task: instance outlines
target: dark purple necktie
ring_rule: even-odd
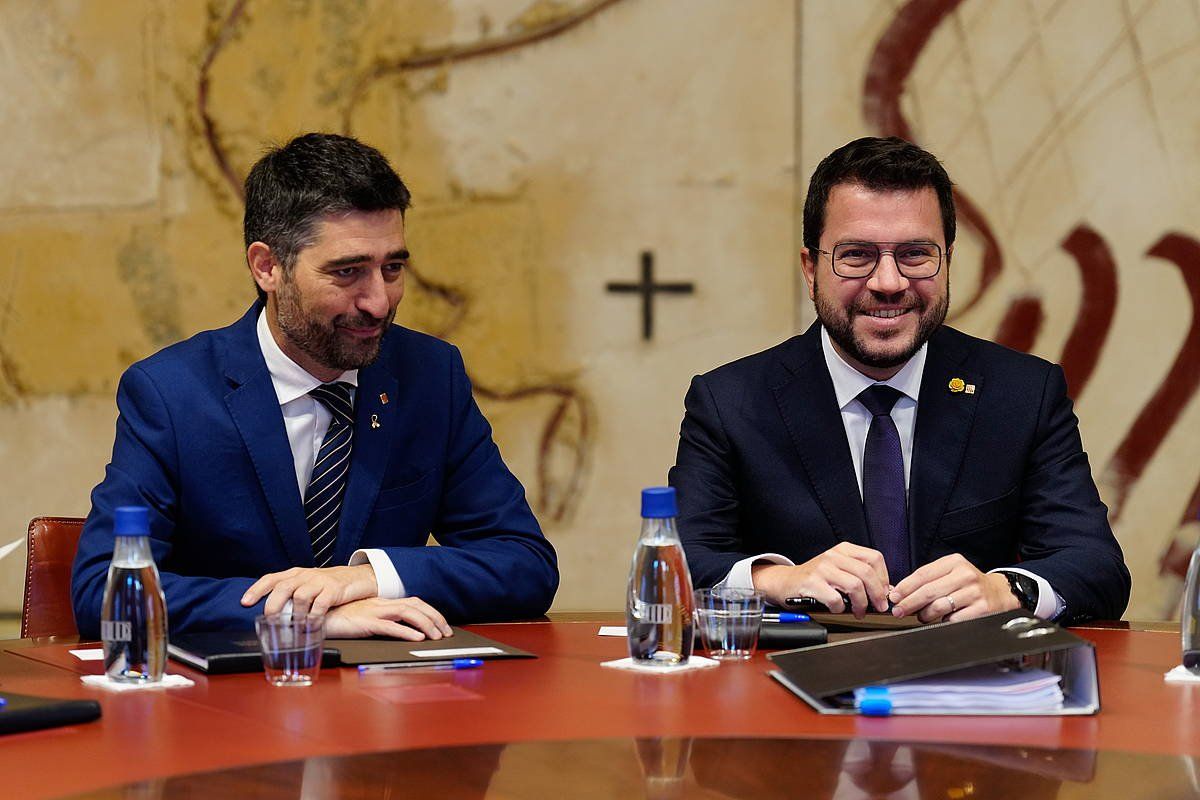
[[[331,412],[330,422],[316,457],[304,499],[304,504],[316,566],[325,567],[331,565],[340,518],[340,513],[353,446],[354,416],[352,386],[344,381],[320,385],[308,393]]]
[[[911,572],[904,466],[899,434],[890,412],[902,393],[888,385],[876,384],[863,391],[857,398],[872,415],[864,449],[863,466],[863,501],[868,529],[873,545],[884,555],[890,581],[894,586]]]

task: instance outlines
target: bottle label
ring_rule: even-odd
[[[132,623],[129,621],[101,621],[101,637],[104,642],[128,642],[132,640]]]
[[[644,622],[654,624],[671,624],[673,617],[673,607],[669,604],[651,604],[640,601],[635,601],[634,608],[634,616]]]

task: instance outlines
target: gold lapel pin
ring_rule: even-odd
[[[379,421],[378,414],[372,414],[371,417],[370,425],[372,429],[377,429],[381,427],[381,423]]]
[[[955,377],[949,380],[948,387],[952,393],[959,393],[963,392],[967,385],[965,383],[960,377]],[[975,388],[971,385],[971,392]]]
[[[384,405],[388,404],[389,400],[387,393],[385,391],[379,395],[380,402]]]

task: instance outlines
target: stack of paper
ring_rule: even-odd
[[[871,686],[854,690],[855,706],[865,713],[887,714],[892,713],[1022,713],[1026,714],[1055,713],[1064,708],[1061,676],[1042,669],[1009,670],[994,663],[881,686]]]

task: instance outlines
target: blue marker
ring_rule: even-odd
[[[458,658],[451,660],[423,662],[406,662],[358,665],[359,674],[379,671],[400,670],[427,671],[452,670],[460,670],[480,668],[484,665],[484,660],[477,658]]]
[[[804,623],[812,621],[810,615],[802,613],[790,612],[782,612],[778,613],[765,613],[763,618],[765,622],[778,623]]]

